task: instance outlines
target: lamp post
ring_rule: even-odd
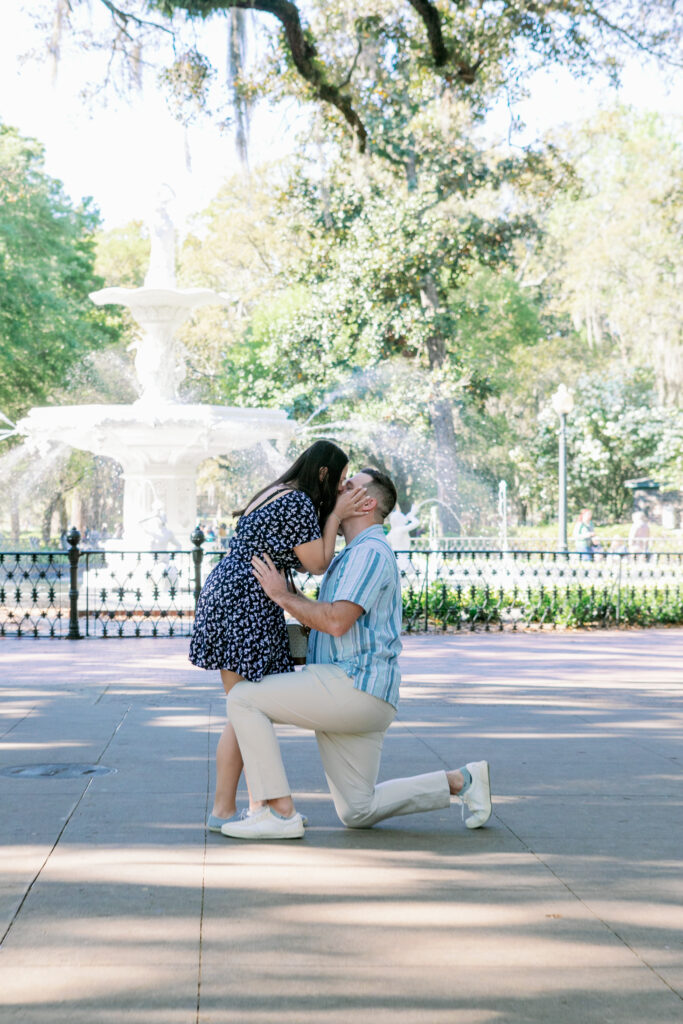
[[[558,550],[562,552],[568,552],[567,533],[567,501],[566,486],[567,478],[566,455],[566,419],[573,409],[574,405],[573,397],[564,384],[561,384],[551,398],[552,406],[560,418],[559,443],[559,506],[558,529]]]

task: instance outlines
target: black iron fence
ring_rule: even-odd
[[[404,627],[406,631],[542,628],[547,627],[603,627],[627,625],[683,624],[683,553],[629,554],[623,552],[604,554],[561,553],[548,551],[414,551],[396,553],[402,580]]]
[[[622,553],[586,555],[543,551],[497,551],[414,550],[395,553],[402,583],[405,631],[503,629],[683,623],[683,553],[631,554]],[[224,552],[203,549],[203,536],[195,532],[192,551],[81,551],[78,531],[70,532],[68,551],[0,552],[0,636],[81,638],[189,636],[193,626],[195,605],[204,580]],[[303,575],[296,582],[307,592],[315,595],[317,580]]]

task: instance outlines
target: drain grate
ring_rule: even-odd
[[[117,769],[99,765],[94,765],[79,763],[48,763],[42,764],[19,765],[0,769],[0,776],[16,778],[62,778],[91,777],[97,775],[104,775],[116,773]]]

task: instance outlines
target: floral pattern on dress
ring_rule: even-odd
[[[195,665],[208,670],[223,669],[238,673],[245,679],[255,682],[267,674],[293,671],[283,610],[266,596],[251,568],[251,557],[267,552],[278,569],[295,569],[300,566],[292,548],[322,537],[313,502],[303,491],[293,490],[240,518],[226,555],[212,570],[203,586],[198,602],[188,658]]]

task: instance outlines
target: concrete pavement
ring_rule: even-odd
[[[185,640],[0,640],[0,669],[3,715],[0,769],[73,763],[117,769],[108,775],[30,777],[0,774],[0,935],[0,1021],[15,1024],[458,1024],[671,1024],[683,1022],[683,630],[410,637],[404,643],[402,705],[387,738],[380,778],[417,773],[485,757],[491,761],[495,812],[489,826],[473,833],[463,827],[458,803],[447,811],[394,819],[365,832],[345,830],[335,817],[312,736],[290,727],[280,733],[298,808],[311,819],[304,841],[241,844],[203,831],[212,792],[213,754],[225,707],[218,677],[188,665]]]

